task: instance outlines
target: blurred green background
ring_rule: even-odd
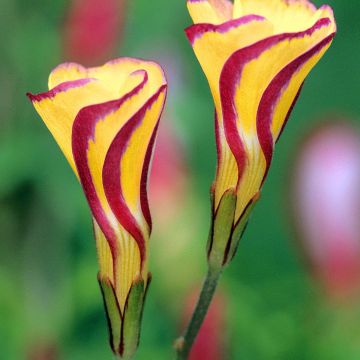
[[[70,0],[0,0],[0,55],[0,282],[0,359],[65,359],[74,360],[111,359],[107,338],[107,331],[100,293],[96,279],[97,261],[89,210],[80,187],[65,159],[25,95],[29,91],[34,93],[46,90],[48,73],[64,59],[62,35]],[[296,150],[304,135],[325,117],[336,114],[360,120],[359,90],[360,80],[360,29],[359,22],[360,2],[356,0],[328,0],[334,9],[338,25],[338,34],[331,48],[310,76],[284,134],[276,149],[276,155],[267,181],[235,260],[225,273],[219,289],[225,301],[224,312],[226,331],[219,329],[219,335],[226,337],[227,359],[252,360],[288,359],[345,360],[360,359],[360,314],[356,305],[341,307],[330,304],[310,275],[298,252],[289,209],[289,180]],[[213,129],[213,106],[207,83],[182,30],[191,23],[183,0],[129,0],[126,10],[124,34],[114,55],[158,59],[170,72],[169,98],[163,122],[169,121],[183,146],[188,178],[185,195],[172,199],[167,206],[174,207],[173,216],[158,223],[155,213],[150,268],[154,275],[145,310],[141,344],[136,359],[172,359],[172,343],[179,333],[185,298],[200,283],[206,267],[204,252],[209,224],[209,201],[208,190],[213,179],[216,159]],[[45,349],[46,357],[35,357],[39,349]]]

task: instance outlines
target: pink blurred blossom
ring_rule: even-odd
[[[188,176],[189,172],[186,164],[184,148],[166,113],[160,127],[152,163],[152,169],[150,177],[149,197],[154,218],[161,222],[166,222],[173,217],[185,201],[188,189]]]
[[[358,292],[360,283],[360,135],[358,131],[346,123],[339,122],[325,125],[311,135],[301,149],[295,171],[295,197],[294,206],[303,248],[309,260],[315,275],[321,282],[329,294],[335,298],[348,298]]]
[[[101,63],[109,59],[112,55],[115,49],[119,44],[123,31],[126,0],[72,0],[65,23],[64,32],[64,50],[67,60],[75,61],[89,66]]]

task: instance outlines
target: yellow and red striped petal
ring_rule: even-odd
[[[219,85],[220,75],[223,67],[228,58],[237,50],[250,45],[272,34],[273,30],[272,24],[264,18],[256,15],[250,15],[235,20],[229,21],[220,25],[206,24],[196,24],[185,30],[189,40],[208,80],[218,114],[221,122],[221,109],[219,95]]]
[[[148,79],[145,75],[143,82],[131,92],[120,99],[101,104],[89,106],[81,110],[76,118],[73,128],[72,140],[74,158],[83,188],[95,220],[108,242],[115,261],[114,266],[114,275],[115,283],[123,285],[117,288],[120,304],[123,306],[132,281],[146,271],[146,254],[147,243],[150,234],[151,222],[147,201],[147,173],[159,119],[165,101],[166,85],[161,83],[158,90],[152,97],[148,98]]]
[[[303,81],[311,69],[321,57],[330,44],[333,36],[331,32],[331,23],[329,19],[321,19],[310,29],[302,33],[282,34],[265,39],[247,48],[241,49],[234,53],[226,63],[221,74],[220,87],[226,137],[230,147],[237,161],[239,173],[239,181],[238,186],[242,195],[237,204],[236,218],[239,218],[247,205],[256,194],[261,186],[271,160],[273,144],[276,140],[293,105]],[[304,63],[308,56],[313,53],[314,49],[318,49],[313,56]],[[289,70],[295,67],[293,71]]]
[[[71,147],[71,135],[73,122],[77,114],[82,107],[98,102],[101,95],[103,101],[110,100],[112,95],[97,79],[85,78],[71,81],[65,82],[58,85],[48,92],[36,95],[28,94],[29,97],[38,113],[52,134],[76,174],[76,169],[73,158]]]
[[[49,91],[36,95],[28,94],[29,97],[37,111],[54,137],[60,147],[75,173],[77,173],[72,154],[71,141],[72,127],[76,116],[81,109],[89,105],[98,104],[119,98],[131,91],[143,81],[143,73],[138,70],[142,70],[146,72],[148,79],[148,85],[145,90],[148,96],[156,92],[160,85],[165,82],[164,74],[157,64],[150,61],[146,61],[130,58],[120,58],[107,63],[103,66],[92,68],[87,68],[75,63],[65,63],[55,68],[51,73],[49,77]]]
[[[271,81],[283,68],[327,37],[332,35],[331,23],[329,19],[321,19],[312,27],[306,31],[300,33],[282,34],[267,38],[249,47],[238,50],[226,62],[222,71],[220,82],[220,90],[223,103],[223,109],[228,107],[228,99],[231,99],[230,95],[234,98],[233,103],[236,108],[230,110],[236,113],[236,119],[238,131],[249,137],[256,135],[256,117],[259,103],[262,95]]]

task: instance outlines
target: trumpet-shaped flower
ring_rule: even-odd
[[[279,138],[299,95],[304,80],[329,47],[336,31],[336,27],[332,9],[328,6],[322,6],[319,10],[307,0],[217,0],[187,0],[187,7],[195,24],[186,29],[187,36],[207,78],[214,101],[218,161],[216,179],[213,188],[213,214],[216,214],[213,225],[213,231],[209,244],[209,256],[213,247],[214,237],[220,236],[227,239],[221,245],[224,255],[222,259],[218,258],[216,262],[226,263],[232,258],[252,207],[258,198],[273,156],[274,145]]]
[[[163,108],[166,95],[167,85],[162,69],[158,64],[130,58],[121,58],[95,68],[86,68],[74,63],[67,63],[59,66],[52,71],[49,78],[49,91],[41,94],[29,96],[35,108],[54,137],[81,183],[92,213],[100,269],[99,279],[109,323],[112,349],[118,356],[129,357],[135,352],[138,343],[140,323],[144,298],[149,279],[147,267],[148,253],[148,245],[151,229],[151,220],[147,196],[147,177],[160,116]]]

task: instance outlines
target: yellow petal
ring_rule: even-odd
[[[113,94],[105,87],[100,82],[93,79],[81,79],[76,81],[67,82],[59,85],[47,93],[36,95],[29,95],[30,98],[36,110],[54,137],[60,148],[76,174],[77,172],[72,153],[71,142],[72,125],[77,114],[81,108],[92,104],[113,99]]]
[[[162,111],[166,94],[163,90],[159,95],[155,103],[148,108],[140,125],[134,131],[123,155],[120,163],[121,179],[121,185],[125,201],[134,216],[141,225],[144,221],[143,211],[141,201],[141,183],[143,180],[143,172],[144,168],[140,166],[134,166],[134,164],[144,164],[149,150],[149,144],[151,143],[158,120]],[[144,223],[144,227],[148,224]]]
[[[164,75],[157,63],[133,58],[128,58],[124,57],[109,62],[99,67],[87,68],[75,63],[66,63],[58,66],[52,71],[49,77],[49,87],[50,89],[61,83],[75,80],[83,78],[94,78],[100,80],[103,85],[110,91],[114,93],[113,99],[119,98],[123,94],[127,92],[123,90],[123,85],[131,73],[142,69],[148,73],[149,83],[155,85],[164,82]],[[149,89],[153,93],[158,89],[154,87]]]
[[[106,277],[110,280],[114,287],[121,311],[123,312],[128,294],[134,280],[140,277],[147,279],[147,265],[141,266],[140,253],[136,242],[124,228],[119,231],[116,249],[116,256],[114,257],[107,240],[96,221],[94,219],[94,231],[96,240],[97,250],[100,272],[100,277]]]
[[[330,7],[326,6],[321,7],[319,10],[311,3],[307,0],[235,0],[233,16],[235,18],[251,14],[256,14],[265,17],[274,24],[274,33],[277,34],[287,32],[296,32],[303,31],[313,25],[319,19],[327,17],[331,19],[334,26],[333,31],[335,30],[335,23],[333,13]]]
[[[227,0],[188,0],[187,3],[188,10],[192,19],[194,23],[203,23],[220,24],[231,19],[232,15],[232,11],[233,5],[231,1]]]
[[[100,275],[108,277],[111,280],[112,284],[115,284],[114,273],[113,259],[113,255],[111,249],[107,240],[105,236],[101,230],[95,219],[93,219],[94,235],[95,235],[97,252],[98,260],[99,263]]]
[[[284,114],[288,113],[301,86],[308,75],[312,69],[319,61],[330,46],[332,42],[330,42],[325,46],[318,52],[309,59],[294,75],[289,82],[286,88],[287,89],[283,89],[281,97],[273,111],[273,116],[271,126],[271,130],[274,142],[276,142],[283,128],[284,124]]]
[[[230,149],[225,136],[223,126],[219,130],[219,141],[217,147],[218,154],[217,165],[216,177],[215,182],[216,186],[214,190],[215,191],[214,204],[216,210],[225,191],[231,188],[235,188],[238,182],[238,169],[235,157],[234,156]]]

